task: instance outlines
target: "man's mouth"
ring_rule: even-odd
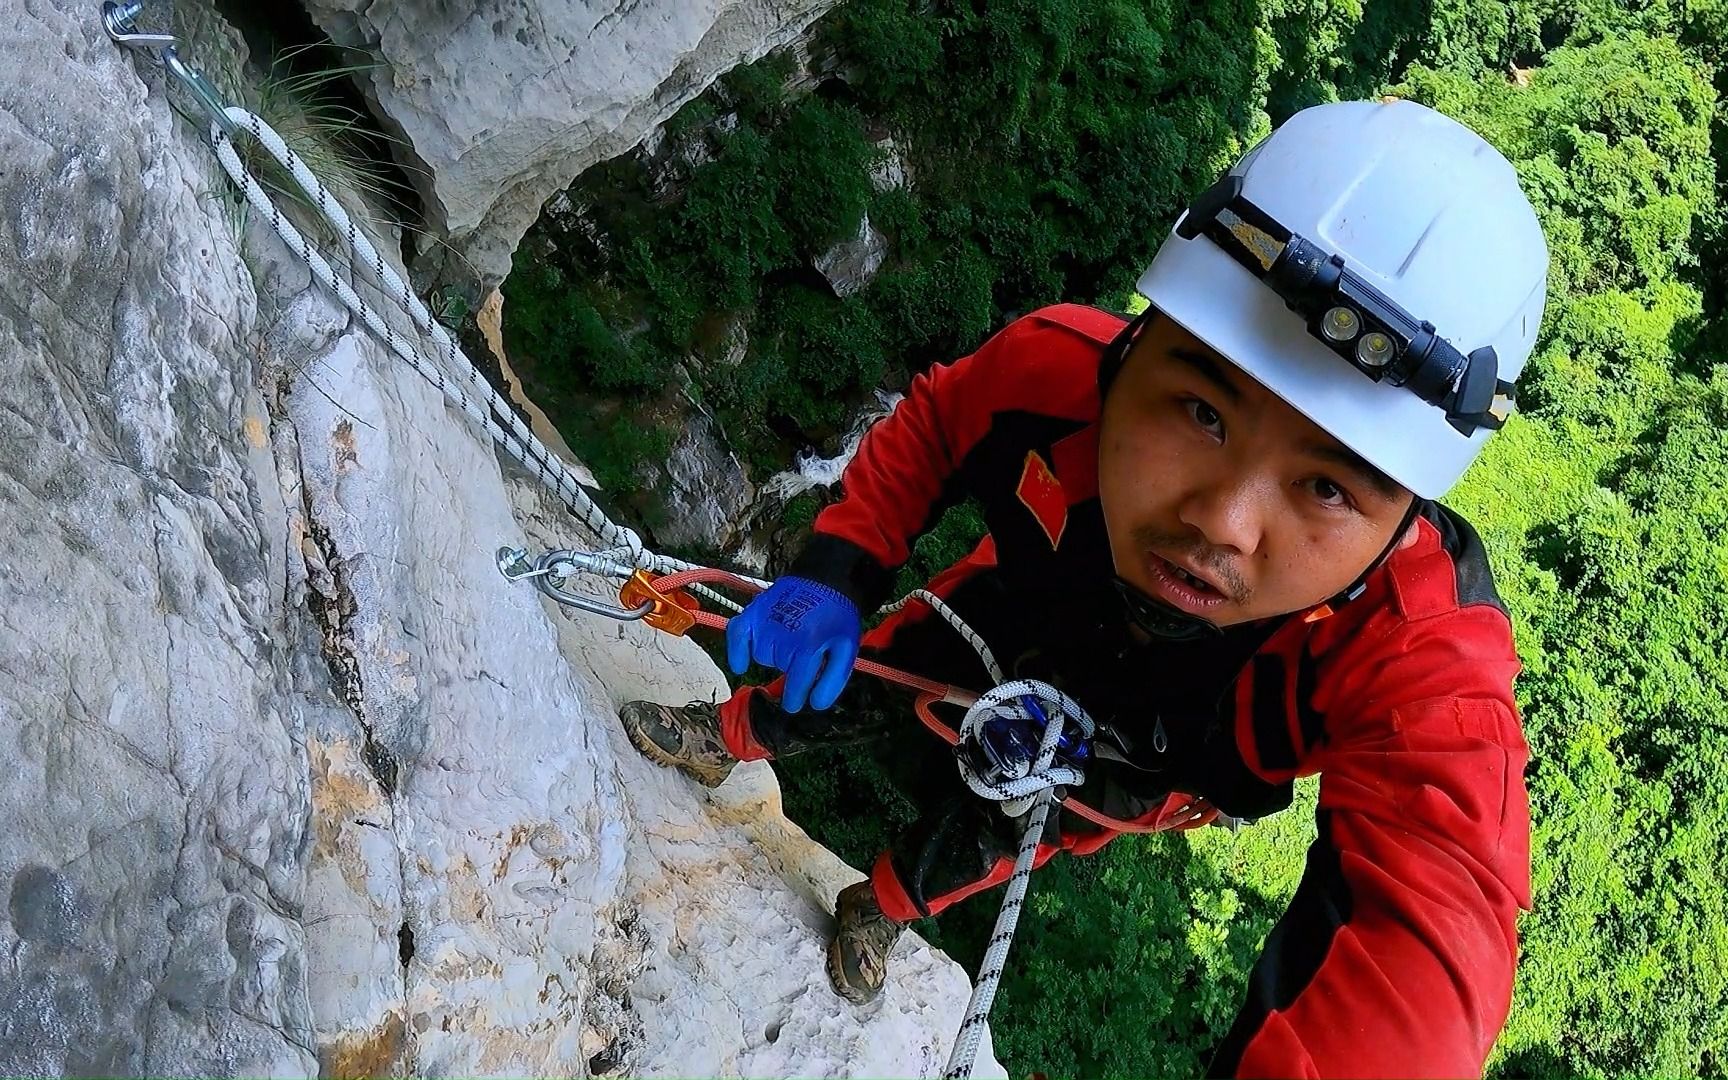
[[[1182,610],[1198,615],[1206,615],[1212,613],[1230,598],[1211,579],[1163,557],[1147,551],[1144,562],[1151,582],[1153,594]]]

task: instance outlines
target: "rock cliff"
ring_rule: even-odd
[[[748,765],[712,794],[638,758],[617,728],[615,705],[634,696],[678,701],[724,693],[722,676],[693,643],[565,612],[497,575],[490,553],[501,544],[556,545],[577,539],[572,522],[313,284],[270,233],[223,202],[227,182],[147,60],[114,47],[87,0],[26,0],[0,45],[0,439],[0,742],[11,774],[0,795],[0,1074],[311,1075],[932,1075],[939,1070],[968,992],[964,972],[916,939],[902,944],[894,983],[876,1004],[853,1010],[829,991],[819,961],[835,891],[857,875],[782,817],[771,771]],[[499,248],[546,178],[610,144],[602,136],[558,161],[474,176],[495,142],[472,132],[468,147],[431,171],[451,216]],[[428,48],[477,31],[429,2],[362,5],[392,36],[416,27]],[[187,57],[243,82],[246,49],[208,9],[184,3],[179,18],[203,27]],[[604,42],[689,23],[687,4],[623,4],[596,33]],[[733,60],[807,19],[813,5],[781,4],[733,26]],[[415,66],[397,77],[432,124],[438,92],[470,124],[471,83],[439,88],[441,67]],[[597,81],[587,108],[621,122],[661,91],[622,88],[609,106]],[[467,54],[471,68],[527,65],[514,48]],[[533,94],[521,93],[489,114],[500,131]],[[571,69],[583,68],[581,36],[556,38]]]
[[[307,9],[335,42],[359,49],[380,61],[364,82],[377,110],[398,132],[432,220],[472,271],[490,285],[506,276],[516,245],[548,200],[589,166],[630,149],[725,71],[793,40],[836,0],[414,0],[304,0]]]

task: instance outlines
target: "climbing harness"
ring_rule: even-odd
[[[141,52],[159,51],[157,58],[208,115],[210,146],[234,184],[317,279],[389,349],[441,392],[442,396],[563,502],[601,548],[591,551],[558,548],[530,562],[524,549],[503,547],[496,555],[499,572],[511,582],[526,581],[559,604],[622,621],[638,621],[679,636],[698,625],[724,630],[727,617],[702,609],[693,592],[734,614],[742,608],[710,586],[715,584],[752,594],[768,588],[764,580],[692,564],[647,550],[637,532],[608,518],[583,489],[574,472],[539,440],[378,252],[331,192],[268,124],[246,109],[227,105],[205,77],[178,57],[174,35],[139,31],[134,21],[146,5],[143,0],[102,4],[103,26],[116,43]],[[860,657],[854,669],[916,690],[916,712],[927,727],[957,749],[956,760],[968,787],[1027,821],[1001,910],[944,1075],[952,1079],[969,1076],[1003,969],[1049,810],[1062,787],[1084,783],[1079,747],[1094,734],[1093,721],[1078,704],[1048,684],[1027,680],[1006,682],[986,642],[935,594],[918,589],[881,610],[888,614],[913,601],[925,603],[966,639],[998,685],[981,696]],[[430,358],[386,321],[281,212],[235,151],[235,139],[248,136],[284,168],[337,236],[347,240],[351,274],[358,266],[435,347]],[[1039,733],[1036,751],[992,761],[977,749],[1000,737],[992,725]],[[622,581],[617,606],[568,590],[571,579],[584,572]],[[1063,807],[1109,828],[1132,828],[1066,797]],[[940,722],[930,710],[944,703],[967,709],[957,731]],[[1184,808],[1199,817],[1203,803]]]

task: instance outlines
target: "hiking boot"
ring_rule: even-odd
[[[885,916],[878,905],[869,879],[843,888],[836,900],[836,931],[828,949],[827,971],[835,991],[851,1004],[863,1004],[875,998],[884,984],[887,961],[906,925]]]
[[[632,745],[657,764],[676,768],[709,788],[717,787],[727,779],[737,760],[726,748],[722,737],[718,706],[708,702],[693,702],[683,707],[669,706],[647,701],[632,701],[622,706],[619,716]]]

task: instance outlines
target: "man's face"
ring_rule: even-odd
[[[1168,318],[1154,317],[1136,343],[1108,393],[1102,416],[1099,475],[1100,497],[1117,574],[1150,595],[1222,627],[1312,608],[1350,585],[1388,545],[1414,497]]]

